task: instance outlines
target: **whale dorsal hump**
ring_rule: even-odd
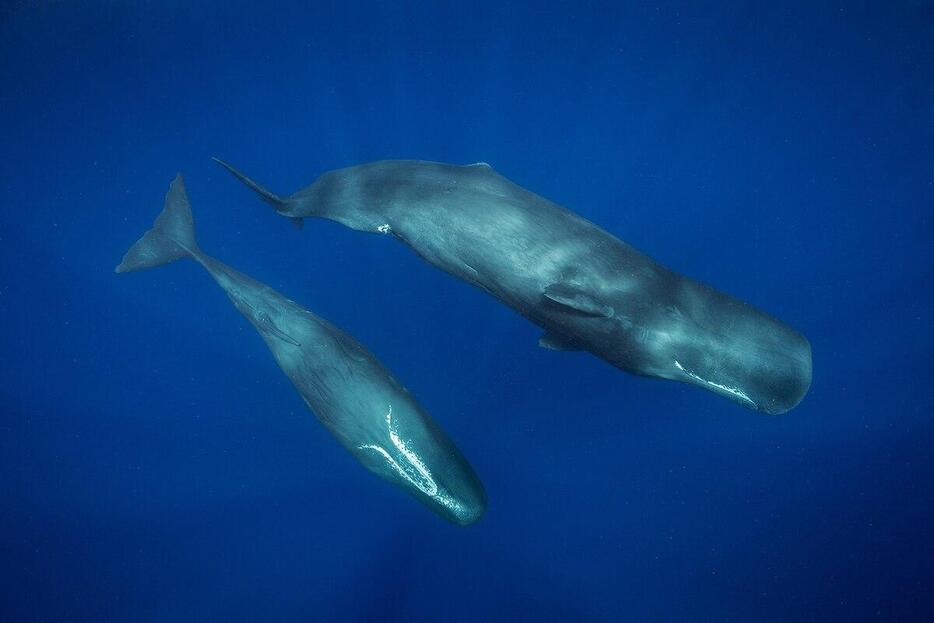
[[[546,332],[538,339],[538,345],[543,348],[555,351],[575,351],[580,350],[580,346],[571,340],[566,339],[553,333]]]
[[[608,318],[614,316],[614,310],[611,306],[604,304],[580,286],[572,283],[552,283],[545,287],[543,294],[545,298],[571,311],[588,316]]]
[[[473,167],[477,167],[487,169],[492,169],[491,165],[485,162],[478,162],[470,164],[465,166]]]

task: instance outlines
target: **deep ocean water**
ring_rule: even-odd
[[[934,609],[934,474],[931,372],[934,247],[934,10],[928,2],[735,4],[574,2],[520,3],[338,2],[234,3],[11,2],[0,8],[0,526],[0,621],[925,621]],[[553,353],[536,346],[541,331],[485,294],[429,266],[398,242],[313,219],[299,233],[211,161],[225,157],[280,194],[295,191],[330,169],[386,158],[490,163],[510,179],[585,216],[664,264],[757,306],[806,334],[813,348],[814,381],[804,402],[784,416],[760,415],[695,387],[629,376],[584,353]],[[361,468],[310,414],[253,330],[206,275],[190,261],[119,277],[112,268],[159,211],[169,181],[184,172],[203,249],[341,326],[371,348],[454,438],[484,481],[490,508],[474,527],[453,527]]]

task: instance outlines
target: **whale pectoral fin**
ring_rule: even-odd
[[[538,340],[538,345],[545,349],[556,351],[576,351],[580,350],[579,345],[572,341],[546,331]]]
[[[273,321],[269,316],[264,314],[260,319],[263,329],[272,335],[281,340],[294,346],[300,347],[301,344],[277,325]]]
[[[343,353],[348,357],[358,362],[365,362],[369,359],[365,351],[360,344],[345,334],[337,331],[333,336]]]
[[[553,283],[545,287],[543,294],[545,298],[557,304],[581,314],[590,316],[608,318],[614,316],[614,309],[610,306],[604,304],[578,286],[567,283]]]
[[[293,338],[288,334],[275,327],[272,332],[280,339],[294,346],[300,347],[301,345],[298,341]]]
[[[295,229],[302,230],[304,222],[304,219],[301,217],[293,217],[290,219]]]

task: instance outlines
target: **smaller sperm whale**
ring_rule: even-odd
[[[311,411],[340,443],[370,471],[398,486],[444,518],[458,525],[468,525],[480,519],[486,507],[485,493],[479,478],[456,446],[407,391],[367,349],[347,333],[261,283],[203,253],[195,241],[193,220],[181,174],[170,185],[163,210],[153,225],[128,251],[115,271],[121,273],[155,267],[186,257],[194,259],[211,275],[241,313],[252,323]]]

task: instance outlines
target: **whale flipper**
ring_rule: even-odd
[[[553,333],[546,332],[538,339],[538,345],[545,349],[556,351],[577,351],[581,350],[580,346],[571,340],[566,339]]]
[[[579,286],[568,283],[553,283],[545,287],[543,295],[546,299],[580,314],[591,316],[608,318],[614,315],[613,307],[603,304],[594,297],[586,292]]]
[[[298,347],[302,346],[299,342],[286,332],[281,329],[272,319],[269,314],[263,311],[255,311],[255,318],[262,328],[279,339],[292,345]]]

